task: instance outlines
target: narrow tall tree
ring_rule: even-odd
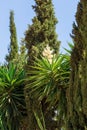
[[[9,53],[6,57],[6,59],[7,63],[11,62],[14,58],[15,60],[16,55],[17,57],[18,51],[18,46],[17,39],[16,28],[14,20],[14,12],[12,11],[10,11],[10,27],[9,25],[10,29],[10,44],[8,50]]]
[[[59,52],[60,41],[57,40],[56,28],[57,20],[55,16],[54,9],[52,2],[52,0],[35,0],[35,6],[32,6],[36,14],[36,15],[32,20],[32,25],[29,25],[29,26],[25,34],[25,39],[26,45],[28,52],[28,60],[26,69],[28,73],[29,71],[29,66],[32,65],[33,65],[34,57],[39,57],[41,55],[44,48],[45,47],[48,45],[52,48],[50,49],[54,49],[54,53],[58,54]],[[32,124],[36,121],[34,120],[32,110],[36,108],[38,110],[40,110],[40,104],[37,99],[32,99],[32,97],[29,93],[29,90],[25,88],[25,95],[27,107],[29,118],[29,130],[33,129],[33,130],[37,128],[33,127],[36,125]],[[49,129],[51,130],[50,127],[49,125]],[[50,113],[49,111],[49,115],[50,117]],[[28,75],[27,76],[28,78]]]
[[[68,110],[68,114],[67,112],[68,117],[67,130],[86,130],[87,128],[87,1],[85,0],[80,0],[80,3],[79,1],[76,15],[76,25],[74,22],[73,27],[72,36],[75,44],[71,55],[71,72],[70,83],[69,90],[67,94]]]
[[[29,25],[29,26],[26,32],[25,36],[26,46],[28,50],[29,62],[32,58],[34,54],[34,57],[36,53],[36,55],[40,55],[43,49],[47,44],[52,48],[54,49],[54,52],[58,53],[59,51],[59,47],[60,43],[57,39],[56,28],[57,20],[55,16],[53,4],[52,6],[52,0],[43,0],[45,1],[39,0],[35,0],[35,6],[32,6],[36,14],[36,15],[32,20],[32,25]]]
[[[20,70],[23,70],[25,65],[26,65],[27,59],[27,52],[25,44],[22,40],[21,42],[19,50],[19,52],[16,57],[12,60],[13,64],[15,64],[17,68],[18,72]]]

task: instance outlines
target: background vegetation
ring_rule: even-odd
[[[10,38],[10,43],[8,53],[5,58],[6,60],[5,64],[0,65],[0,129],[3,130],[87,130],[87,90],[86,92],[87,84],[87,37],[87,0],[81,0],[78,4],[76,15],[75,14],[76,21],[73,25],[72,33],[71,36],[73,40],[73,44],[69,43],[70,50],[65,49],[67,54],[60,54],[59,49],[60,45],[60,41],[58,39],[56,32],[56,28],[57,20],[55,16],[54,9],[52,2],[52,0],[35,0],[35,5],[32,7],[36,14],[36,15],[32,20],[32,24],[27,27],[29,28],[25,31],[25,35],[21,42],[20,49],[18,46],[16,28],[14,20],[14,11],[10,12]]]

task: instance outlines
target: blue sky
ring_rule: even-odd
[[[31,20],[35,14],[33,10],[32,9],[31,5],[34,5],[34,0],[1,0],[0,3],[0,63],[2,63],[4,62],[4,58],[5,56],[8,52],[8,48],[10,41],[9,23],[9,14],[10,10],[14,10],[14,14],[15,22],[17,30],[17,33],[18,41],[20,44],[21,38],[25,37],[24,36],[24,33],[27,28],[28,24],[30,24],[32,23]],[[61,42],[61,46],[60,51],[63,52],[64,52],[63,47],[69,48],[67,42],[72,42],[72,39],[70,38],[70,34],[72,31],[72,25],[74,20],[75,22],[75,14],[77,6],[79,0],[53,0],[54,7],[55,11],[55,14],[59,22],[58,23],[56,27],[56,31],[58,35],[58,38]]]

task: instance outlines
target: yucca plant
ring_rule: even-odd
[[[0,68],[0,114],[2,125],[4,130],[19,130],[20,124],[20,122],[24,113],[25,109],[25,104],[23,91],[24,85],[24,72],[23,70],[18,72],[18,70],[16,73],[16,66],[15,66],[12,64],[10,64],[9,67],[4,67]]]
[[[52,100],[55,104],[56,102],[59,98],[60,89],[61,90],[62,90],[68,87],[69,79],[70,67],[69,63],[70,57],[67,55],[62,55],[64,54],[60,55],[56,58],[53,58],[52,63],[52,65],[49,61],[49,60],[43,57],[40,59],[36,59],[35,63],[34,61],[34,66],[31,66],[31,70],[28,74],[32,76],[30,77],[29,77],[28,81],[30,81],[30,82],[26,87],[30,88],[31,91],[30,91],[33,95],[34,96],[38,97],[40,101],[41,100],[45,97],[47,97],[47,101],[48,100],[52,102]],[[55,97],[54,95],[55,92]]]
[[[74,44],[69,42],[68,41],[68,45],[70,49],[64,48],[64,49],[67,53],[71,55],[72,51],[74,47]]]
[[[1,118],[0,116],[0,130],[4,130]]]
[[[27,74],[30,75],[28,79],[27,77],[27,81],[30,83],[26,85],[26,88],[29,88],[32,98],[38,99],[40,103],[41,102],[45,99],[47,99],[44,101],[48,104],[49,104],[47,109],[56,108],[57,114],[56,113],[57,119],[62,120],[62,119],[64,120],[66,112],[66,103],[67,105],[66,96],[66,89],[68,88],[69,84],[70,66],[70,57],[69,55],[65,55],[61,54],[58,56],[53,58],[52,63],[50,63],[48,59],[43,57],[40,58],[42,59],[36,59],[33,66],[31,66],[31,71]]]

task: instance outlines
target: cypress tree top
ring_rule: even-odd
[[[69,124],[67,130],[86,130],[87,128],[87,0],[80,0],[80,2],[78,4],[76,15],[76,23],[73,24],[73,30],[72,35],[74,42],[74,47],[71,56],[71,72],[70,83],[68,95],[67,100],[68,98],[68,118]]]
[[[32,55],[31,56],[31,58],[34,51],[34,54],[35,56],[35,52],[36,50],[36,53],[41,54],[42,51],[44,47],[46,47],[47,44],[49,44],[49,46],[53,49],[54,49],[55,54],[56,53],[58,53],[59,49],[60,42],[57,39],[56,28],[57,20],[55,16],[53,4],[52,6],[52,0],[35,0],[35,6],[32,6],[36,14],[36,15],[32,20],[32,25],[29,25],[28,30],[26,32],[25,36],[26,46],[29,52],[28,51],[28,56]],[[33,47],[34,49],[32,49]],[[33,52],[32,50],[34,50]]]
[[[14,12],[12,11],[10,11],[10,27],[9,25],[10,29],[10,35],[11,33],[10,38],[10,43],[9,50],[8,48],[9,53],[6,57],[6,60],[8,63],[14,59],[15,59],[16,55],[17,57],[18,49],[17,36],[16,32],[16,28],[14,20]]]

